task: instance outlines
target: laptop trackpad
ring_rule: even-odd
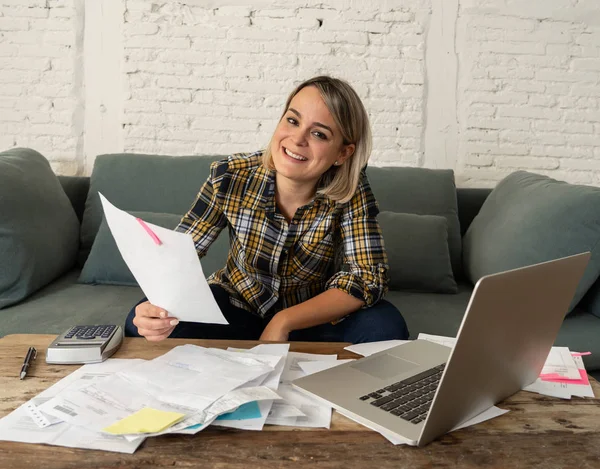
[[[386,379],[396,376],[409,371],[419,366],[419,364],[387,354],[375,357],[372,359],[360,360],[349,366],[377,378]]]

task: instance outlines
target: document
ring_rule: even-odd
[[[170,230],[148,223],[140,221],[128,213],[117,208],[99,193],[107,223],[123,258],[145,294],[151,303],[163,308],[181,321],[221,324],[228,324],[213,296],[202,269],[191,235]]]
[[[279,358],[273,370],[264,380],[261,384],[272,390],[277,392],[289,349],[289,344],[261,344],[248,350],[230,348],[227,350],[245,353],[274,356]],[[213,425],[224,427],[258,431],[262,430],[275,401],[271,400],[261,400],[253,407],[259,414],[249,418],[247,414],[242,418],[235,412],[226,419],[216,419],[213,423]],[[283,403],[283,399],[279,401]]]
[[[30,443],[37,443],[69,447],[111,451],[132,454],[144,440],[142,436],[129,441],[120,436],[110,435],[71,425],[58,419],[51,425],[42,428],[32,419],[26,407],[32,405],[36,412],[41,412],[38,406],[51,399],[65,390],[75,390],[104,379],[116,372],[129,366],[144,361],[140,360],[109,359],[103,363],[84,365],[11,413],[0,420],[0,440]]]
[[[421,340],[425,340],[446,346],[450,348],[454,348],[457,339],[454,337],[450,337],[420,333],[417,338],[417,339]]]
[[[580,374],[574,359],[572,356],[568,347],[558,347],[554,346],[551,350],[542,370],[540,377],[556,378],[559,377],[575,380],[580,379]]]
[[[315,361],[327,361],[335,363],[338,355],[325,355],[290,352],[287,357],[284,370],[281,377],[281,381],[277,392],[283,398],[284,402],[274,403],[266,422],[267,424],[318,428],[330,428],[332,410],[330,406],[302,393],[293,387],[291,381],[306,375],[300,366],[300,362]]]
[[[532,384],[524,388],[524,390],[554,397],[565,399],[571,399],[572,396],[581,397],[595,397],[594,393],[589,381],[582,358],[577,354],[572,354],[572,357],[578,369],[579,378],[575,379],[569,379],[561,377],[540,377]]]
[[[347,350],[362,356],[369,356],[375,353],[386,350],[390,348],[410,342],[410,340],[388,340],[386,341],[371,342],[369,343],[353,344],[353,345],[345,347],[345,350]]]
[[[75,425],[98,431],[146,407],[168,412],[185,413],[185,419],[164,432],[173,432],[195,424],[206,422],[205,410],[225,394],[258,378],[267,376],[274,368],[268,363],[279,358],[266,357],[229,352],[217,349],[210,349],[187,344],[176,347],[162,356],[125,369],[102,381],[78,390],[63,392],[41,406],[42,410]]]

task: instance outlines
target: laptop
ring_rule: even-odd
[[[429,341],[417,340],[320,372],[296,380],[292,383],[297,389],[330,405],[344,415],[375,430],[411,445],[422,446],[515,393],[536,380],[550,351],[591,255],[586,252],[575,255],[482,277],[475,286],[457,335],[457,340],[453,349]]]

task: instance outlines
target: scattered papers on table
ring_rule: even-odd
[[[143,291],[150,302],[165,309],[173,316],[182,321],[223,324],[228,324],[213,296],[202,269],[191,235],[163,228],[146,222],[140,223],[137,218],[111,204],[103,195],[99,193],[106,220],[121,255]]]
[[[578,352],[572,352],[572,358],[578,371],[578,379],[569,379],[562,377],[547,376],[538,378],[534,383],[524,388],[524,390],[554,397],[569,399],[573,396],[578,397],[595,397],[593,390],[589,382],[588,376],[582,358]]]
[[[15,410],[0,420],[0,440],[45,444],[60,446],[111,451],[132,454],[145,439],[142,437],[129,441],[120,436],[115,436],[71,425],[65,422],[60,421],[44,428],[38,427],[26,409],[27,404],[35,407],[37,412],[43,413],[38,406],[64,391],[82,388],[112,375],[119,370],[143,361],[138,359],[110,359],[102,363],[85,365],[75,371]]]

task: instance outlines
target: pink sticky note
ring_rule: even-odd
[[[157,245],[161,245],[162,243],[158,237],[144,221],[140,218],[136,218],[136,219],[144,229],[151,237],[153,240]]]
[[[591,352],[587,351],[589,352],[571,352],[571,355],[575,357],[587,356],[591,355]]]
[[[583,369],[579,369],[580,379],[567,379],[563,377],[545,378],[540,375],[541,379],[544,381],[562,383],[568,384],[587,385],[589,384],[589,380],[586,371]]]
[[[562,378],[563,377],[559,374],[557,373],[547,373],[545,374],[540,374],[539,378],[543,380],[558,379]]]

